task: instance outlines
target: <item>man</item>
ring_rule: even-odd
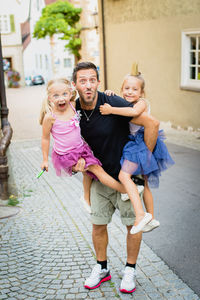
[[[81,119],[80,123],[82,135],[93,151],[95,156],[100,160],[105,171],[117,180],[120,169],[120,160],[123,148],[128,140],[130,118],[113,115],[100,115],[99,106],[108,103],[113,106],[126,107],[132,105],[120,97],[116,96],[108,96],[97,91],[99,84],[99,76],[95,64],[88,62],[81,62],[74,68],[73,75],[73,83],[79,94],[79,98],[76,103],[76,109],[81,112]],[[136,279],[135,265],[139,251],[142,236],[141,232],[133,235],[130,234],[130,230],[134,222],[134,212],[130,200],[122,202],[120,193],[109,188],[97,181],[93,181],[91,189],[91,220],[93,225],[92,234],[93,241],[97,262],[90,276],[85,282],[85,288],[92,289],[99,287],[103,281],[111,280],[110,272],[107,263],[107,253],[108,237],[107,226],[110,222],[115,209],[119,209],[122,223],[127,227],[127,262],[125,268],[124,275],[120,287],[120,291],[127,293],[131,293],[135,291]],[[155,120],[146,113],[142,113],[139,117],[135,118],[135,124],[144,126],[146,132],[145,141],[149,149],[153,150],[157,138],[159,122]],[[84,171],[84,160],[80,159],[74,170],[79,171]]]

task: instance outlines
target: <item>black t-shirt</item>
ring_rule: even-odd
[[[108,96],[104,93],[98,92],[98,97],[96,106],[93,112],[90,110],[86,110],[84,115],[82,108],[81,110],[79,99],[76,100],[76,110],[80,111],[81,117],[80,123],[81,131],[82,136],[91,148],[95,156],[100,160],[105,171],[109,174],[117,180],[120,169],[120,160],[122,152],[124,146],[128,140],[129,128],[129,122],[132,118],[110,114],[112,115],[101,115],[99,110],[99,106],[107,103],[112,106],[119,107],[127,107],[133,105],[117,95],[112,96]],[[85,114],[90,118],[88,122],[86,118]]]

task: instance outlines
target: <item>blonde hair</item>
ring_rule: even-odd
[[[72,93],[72,97],[71,97],[70,101],[75,101],[76,95],[76,91],[72,89],[71,82],[65,78],[56,78],[51,80],[47,83],[46,92],[47,94],[42,103],[42,105],[40,113],[39,121],[40,125],[42,125],[44,118],[44,116],[48,113],[52,112],[52,107],[51,102],[50,102],[48,97],[49,93],[49,91],[52,85],[56,83],[62,83],[66,85]]]

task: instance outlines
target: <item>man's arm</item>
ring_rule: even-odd
[[[146,112],[144,112],[137,117],[131,120],[131,122],[137,125],[143,126],[144,128],[144,141],[149,150],[152,152],[156,144],[160,122]]]

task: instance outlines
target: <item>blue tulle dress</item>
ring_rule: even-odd
[[[136,175],[146,175],[147,177],[148,183],[150,187],[157,188],[159,185],[159,179],[161,172],[167,169],[174,164],[174,162],[170,155],[166,146],[163,141],[165,138],[163,130],[160,130],[156,144],[153,153],[150,152],[144,142],[144,128],[130,123],[130,132],[133,133],[129,135],[129,141],[124,147],[122,156],[120,161],[121,165],[121,169],[129,174]]]

